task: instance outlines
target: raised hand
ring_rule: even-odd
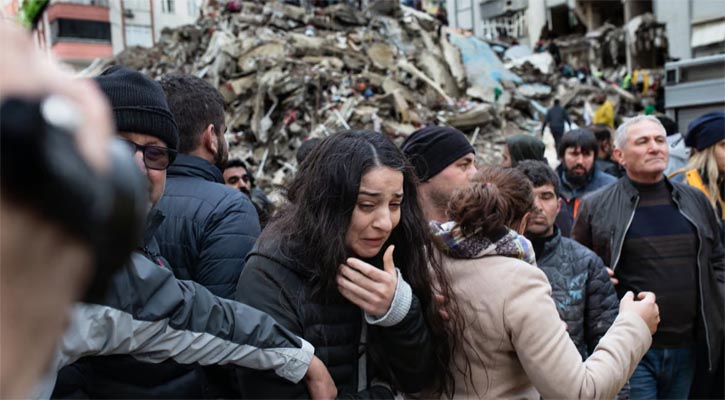
[[[340,265],[337,277],[338,289],[343,296],[369,314],[376,317],[381,317],[387,313],[392,303],[395,293],[398,277],[393,260],[394,245],[390,245],[384,254],[383,259],[384,269],[381,270],[356,258],[348,258],[346,264]]]
[[[660,321],[659,309],[656,303],[656,297],[654,293],[650,292],[640,292],[637,297],[641,301],[634,301],[634,292],[628,291],[623,297],[620,302],[620,313],[627,311],[634,311],[643,319],[649,328],[651,334],[654,334]]]

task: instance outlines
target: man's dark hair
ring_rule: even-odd
[[[254,187],[254,178],[250,170],[247,165],[242,159],[236,158],[235,159],[231,159],[227,161],[224,165],[223,170],[225,170],[229,168],[240,167],[244,168],[247,171],[252,187]]]
[[[532,182],[534,189],[550,183],[553,187],[558,198],[560,195],[560,182],[559,178],[552,168],[547,164],[545,162],[533,160],[523,160],[515,167],[524,174]]]
[[[595,136],[597,142],[601,143],[607,141],[612,142],[613,140],[612,133],[608,125],[604,124],[594,124],[587,127],[586,129],[591,131]]]
[[[555,100],[554,98],[554,105],[560,105],[560,101],[557,97]]]
[[[201,133],[209,124],[214,124],[216,134],[222,134],[224,127],[224,100],[218,91],[210,84],[202,79],[191,75],[171,74],[161,77],[160,83],[166,95],[169,107],[179,128],[179,152],[187,154],[193,151],[200,145]]]
[[[564,134],[560,142],[558,150],[558,157],[563,159],[566,149],[572,147],[581,148],[582,152],[592,151],[596,155],[599,145],[595,136],[589,129],[575,129],[569,131]]]
[[[321,139],[317,138],[310,138],[302,142],[302,143],[297,150],[296,155],[296,159],[299,166],[307,157],[317,146],[320,143]]]

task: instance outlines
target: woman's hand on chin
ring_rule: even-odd
[[[337,277],[338,290],[347,299],[359,307],[368,314],[379,317],[387,313],[393,301],[397,285],[398,276],[393,259],[394,246],[390,245],[387,249],[383,257],[384,270],[380,270],[374,266],[355,258],[348,258],[346,264],[340,265]]]

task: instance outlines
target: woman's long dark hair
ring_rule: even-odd
[[[288,191],[289,202],[267,228],[268,232],[286,243],[287,251],[310,277],[313,294],[319,301],[339,296],[335,279],[339,266],[350,254],[345,245],[344,240],[357,199],[362,176],[372,168],[383,166],[403,173],[404,198],[401,204],[401,218],[374,263],[382,265],[380,260],[383,251],[391,244],[395,245],[394,262],[420,302],[427,324],[430,328],[436,355],[434,375],[421,378],[432,380],[431,391],[438,393],[453,393],[453,376],[448,366],[456,340],[455,323],[443,321],[434,299],[434,288],[449,300],[448,312],[454,322],[458,320],[457,308],[445,274],[434,250],[427,222],[419,206],[416,189],[417,181],[412,167],[398,148],[382,134],[370,131],[353,130],[341,132],[326,138],[306,157]],[[384,363],[385,355],[375,351],[373,346],[370,356],[374,364],[394,385],[396,380]],[[371,343],[375,340],[375,329],[371,329]]]

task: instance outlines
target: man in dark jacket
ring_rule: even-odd
[[[202,79],[187,75],[169,75],[162,78],[160,82],[179,129],[179,155],[168,171],[168,180],[163,197],[157,206],[166,216],[164,223],[160,225],[156,235],[161,253],[169,261],[176,278],[196,281],[220,297],[232,298],[247,255],[259,235],[260,230],[258,216],[249,198],[240,192],[225,185],[221,169],[226,161],[228,153],[225,137],[224,108],[223,99],[216,89]]]
[[[75,307],[71,325],[62,342],[51,372],[82,357],[102,355],[107,357],[85,357],[61,370],[53,397],[174,398],[199,398],[205,396],[201,369],[181,369],[178,364],[200,363],[204,365],[229,364],[262,369],[274,369],[280,376],[297,383],[305,373],[316,375],[321,363],[313,354],[312,346],[279,325],[266,314],[234,301],[219,298],[195,282],[175,280],[167,262],[159,254],[153,235],[165,217],[155,206],[163,194],[167,168],[173,162],[178,140],[177,128],[160,85],[141,74],[122,67],[112,67],[95,80],[110,101],[119,135],[133,152],[137,163],[148,183],[149,213],[145,235],[128,264],[114,275],[107,298],[96,304],[79,304]]]
[[[531,240],[536,254],[537,264],[545,273],[552,287],[552,295],[562,320],[567,323],[569,335],[584,359],[588,357],[616,318],[619,306],[615,291],[602,260],[588,248],[568,238],[561,237],[559,230],[555,225],[555,220],[561,206],[559,195],[559,181],[553,170],[544,162],[527,160],[519,163],[517,167],[527,176],[534,186],[535,209],[529,220],[525,236]]]
[[[567,112],[560,104],[560,99],[554,99],[554,105],[549,109],[547,111],[542,127],[541,133],[543,137],[546,126],[549,125],[553,137],[555,142],[555,145],[558,149],[563,133],[564,135],[567,123],[571,129],[571,122]]]
[[[620,178],[622,174],[619,164],[612,160],[613,148],[613,139],[611,130],[607,125],[601,124],[595,124],[586,128],[593,132],[598,143],[598,149],[595,162],[595,165],[597,169],[616,178]]]
[[[576,218],[580,202],[583,196],[597,190],[614,182],[617,179],[596,169],[595,159],[598,149],[598,143],[593,133],[585,129],[575,129],[565,133],[558,149],[558,155],[561,162],[557,170],[561,183],[561,194],[565,204],[561,212],[570,214],[571,218]],[[562,236],[569,237],[570,232],[562,232]]]
[[[615,140],[615,155],[627,172],[625,178],[583,199],[571,236],[593,250],[611,267],[618,282],[616,289],[620,297],[627,291],[656,293],[661,319],[652,346],[636,369],[630,381],[632,398],[687,398],[697,361],[697,343],[704,343],[707,368],[711,373],[721,358],[723,342],[723,287],[725,280],[725,256],[716,217],[706,197],[697,189],[667,180],[663,174],[669,157],[665,131],[661,123],[653,116],[640,116],[627,121],[618,128]]]

